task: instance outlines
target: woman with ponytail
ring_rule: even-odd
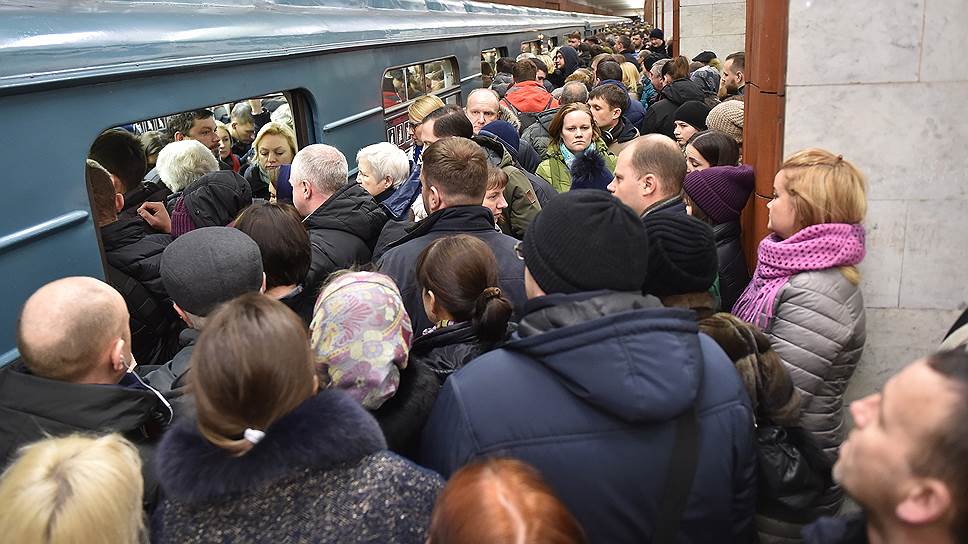
[[[196,421],[184,421],[170,430],[163,439],[157,457],[158,476],[166,499],[154,514],[152,542],[292,542],[421,542],[441,482],[438,476],[386,451],[386,444],[377,422],[354,400],[338,389],[318,392],[319,386],[303,322],[282,303],[260,294],[247,294],[227,303],[210,316],[193,352],[190,385],[197,407]]]
[[[437,375],[441,383],[451,374],[482,353],[488,351],[505,340],[508,330],[508,322],[512,312],[512,305],[498,286],[498,268],[495,256],[486,243],[473,236],[462,234],[437,239],[424,249],[418,258],[416,267],[417,281],[422,291],[424,306],[427,315],[435,325],[414,341],[410,357],[432,369]]]
[[[732,309],[736,316],[762,329],[787,367],[801,396],[802,423],[833,461],[844,438],[843,396],[865,345],[865,314],[857,267],[865,255],[865,230],[861,223],[866,213],[865,181],[863,175],[841,156],[819,149],[806,149],[791,156],[782,165],[774,180],[774,193],[769,205],[769,229],[774,231],[759,244],[758,264],[751,281]],[[826,512],[836,513],[842,500],[838,487],[823,497]]]

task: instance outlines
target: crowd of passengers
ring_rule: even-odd
[[[586,39],[576,33],[550,57],[504,58],[461,108],[424,95],[408,107],[414,144],[408,153],[386,142],[359,149],[355,182],[341,151],[319,143],[298,149],[289,105],[254,99],[237,103],[223,121],[206,109],[171,116],[164,130],[139,135],[113,128],[95,140],[86,165],[86,180],[103,250],[106,280],[72,276],[42,286],[24,303],[15,334],[20,358],[0,372],[0,533],[15,542],[407,542],[422,543],[825,542],[968,542],[968,365],[966,316],[956,323],[941,351],[907,365],[879,392],[849,404],[854,426],[847,439],[843,397],[865,346],[865,316],[857,267],[865,257],[865,179],[846,157],[820,149],[804,149],[785,159],[773,181],[768,227],[751,274],[740,244],[740,216],[754,192],[754,171],[742,163],[744,53],[670,57],[661,30],[629,27]],[[846,493],[861,507],[842,511]]]

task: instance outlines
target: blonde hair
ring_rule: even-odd
[[[630,92],[638,93],[639,82],[641,78],[641,74],[635,65],[630,62],[625,62],[620,65],[623,73],[623,83]]]
[[[538,60],[545,64],[546,70],[546,75],[549,75],[555,72],[556,66],[551,56],[547,54],[542,54],[537,56]]]
[[[260,129],[251,146],[256,150],[257,160],[259,159],[258,149],[262,139],[267,136],[273,135],[282,136],[287,142],[294,158],[298,150],[296,139],[294,132],[287,125],[274,121],[266,124]]]
[[[445,105],[443,101],[438,97],[434,95],[426,95],[418,98],[409,106],[407,111],[411,122],[419,124],[431,113]]]
[[[856,224],[862,222],[866,214],[866,182],[862,173],[850,162],[839,155],[817,148],[808,148],[793,154],[784,161],[780,168],[784,175],[785,187],[791,197],[798,230],[817,224],[838,223]],[[859,281],[859,273],[853,266],[840,269],[846,278],[856,285]]]
[[[99,438],[76,435],[46,439],[23,448],[18,459],[4,472],[0,485],[0,529],[5,540],[11,542],[41,542],[50,544],[100,542],[131,544],[141,542],[144,534],[143,505],[143,481],[140,456],[132,444],[118,434],[110,434]]]

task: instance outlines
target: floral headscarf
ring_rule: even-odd
[[[315,305],[311,327],[311,345],[322,386],[343,389],[368,409],[375,410],[396,393],[400,380],[400,369],[406,368],[412,335],[411,322],[402,302],[398,288],[388,276],[372,272],[353,272],[337,277],[323,289]]]

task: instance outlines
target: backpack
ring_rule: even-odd
[[[538,114],[549,109],[555,97],[551,96],[546,105],[541,112],[521,112],[507,100],[507,98],[502,99],[502,103],[508,107],[517,117],[520,123],[519,134],[523,133],[525,129],[536,123]]]

